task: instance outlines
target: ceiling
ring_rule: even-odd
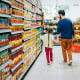
[[[62,9],[66,10],[66,14],[67,12],[66,16],[69,17],[70,17],[70,15],[72,20],[72,16],[71,14],[73,14],[71,12],[75,12],[75,11],[79,6],[80,8],[80,0],[42,0],[42,4],[43,10],[45,14],[45,19],[49,19],[50,17],[50,19],[57,15],[57,11],[58,9]],[[72,11],[72,10],[73,10],[74,11]]]

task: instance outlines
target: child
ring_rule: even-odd
[[[52,34],[53,30],[52,29],[48,29],[48,33],[43,35],[42,37],[41,35],[41,40],[43,41],[43,45],[45,48],[46,56],[48,65],[50,65],[50,61],[52,64],[53,60],[53,54],[52,50],[53,46],[53,42],[58,43],[56,44],[60,43],[56,40],[55,41]],[[49,58],[50,55],[50,60]]]

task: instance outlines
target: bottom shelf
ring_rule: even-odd
[[[29,70],[36,60],[40,54],[41,50],[40,50],[39,54],[37,56],[32,62],[26,69],[20,76],[17,80],[23,80],[24,77],[22,76],[25,76],[27,71]]]

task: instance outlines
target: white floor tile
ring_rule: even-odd
[[[48,66],[46,60],[46,55],[44,50],[42,54],[41,52],[41,54],[31,69],[27,75],[24,80],[80,80],[80,54],[78,53],[73,53],[73,65],[71,67],[66,64],[61,64],[59,63],[63,60],[61,48],[60,46],[55,46],[53,50],[53,53],[54,61],[52,65]]]

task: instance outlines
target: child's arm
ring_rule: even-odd
[[[56,39],[54,39],[53,35],[52,38],[53,42],[57,43],[58,45],[60,42],[60,41]]]
[[[54,39],[53,42],[57,43],[58,44],[61,42],[59,41]]]

